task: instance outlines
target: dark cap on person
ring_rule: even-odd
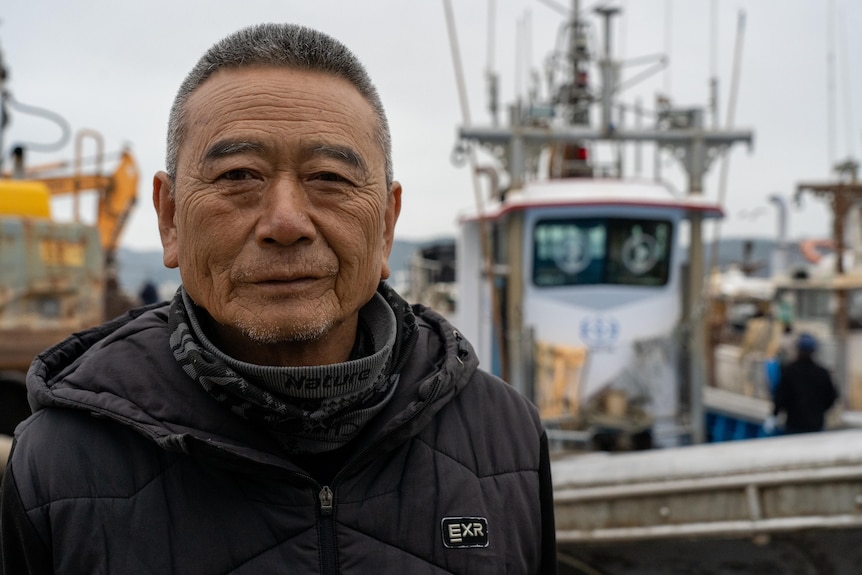
[[[811,335],[807,333],[803,333],[798,337],[797,344],[797,349],[801,351],[812,352],[816,350],[817,346],[817,342],[815,338]]]

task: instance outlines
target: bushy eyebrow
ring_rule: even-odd
[[[319,145],[313,147],[311,151],[315,155],[321,155],[335,159],[346,163],[352,167],[367,173],[368,169],[367,164],[360,154],[351,148],[346,146],[332,145]]]
[[[264,147],[258,143],[250,141],[243,141],[223,140],[215,143],[207,149],[203,159],[208,161],[239,154],[251,152],[256,153],[261,153]]]

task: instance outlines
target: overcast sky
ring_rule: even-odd
[[[0,44],[9,73],[7,88],[21,103],[47,108],[64,117],[74,130],[86,128],[102,132],[109,152],[130,145],[141,171],[138,204],[123,236],[123,245],[139,250],[160,247],[150,196],[152,175],[163,167],[165,124],[176,88],[197,59],[213,42],[242,26],[265,21],[289,21],[315,27],[345,42],[366,65],[387,109],[393,134],[395,174],[404,187],[403,208],[396,235],[405,239],[426,239],[455,232],[458,211],[473,203],[471,180],[466,168],[453,167],[450,158],[461,116],[442,0],[151,0],[133,3],[114,0],[31,0],[5,2],[0,11]],[[625,11],[615,28],[615,51],[623,59],[668,52],[670,67],[622,94],[624,103],[640,98],[645,108],[652,108],[656,92],[668,89],[679,106],[707,106],[709,77],[715,72],[720,80],[720,118],[726,119],[738,15],[743,10],[746,20],[735,127],[754,130],[754,147],[737,146],[730,155],[724,236],[775,236],[777,216],[767,197],[776,192],[790,199],[798,182],[831,178],[831,161],[862,154],[862,2],[857,0],[631,0],[615,3]],[[503,101],[508,104],[527,81],[516,77],[518,46],[538,70],[552,47],[564,17],[546,0],[496,0],[494,67],[500,75]],[[486,0],[452,0],[473,124],[487,124],[484,73],[488,60],[488,4]],[[790,233],[793,238],[827,235],[829,222],[823,201],[806,197],[801,208],[790,207]],[[59,132],[48,122],[13,111],[3,147],[24,141],[50,142]],[[679,169],[668,159],[662,173],[682,190],[685,186]],[[707,196],[718,197],[717,163],[706,178]],[[58,155],[32,153],[30,163],[53,161]],[[834,86],[830,91],[827,71],[830,52],[834,57]],[[625,68],[624,78],[644,68]],[[555,0],[559,6],[570,6],[569,0]],[[71,158],[71,143],[63,154]],[[582,1],[588,9],[597,3]]]

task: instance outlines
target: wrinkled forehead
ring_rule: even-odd
[[[375,108],[365,95],[348,80],[338,75],[322,71],[301,69],[291,66],[248,65],[240,67],[225,67],[213,73],[192,91],[185,103],[184,110],[186,136],[194,131],[196,126],[208,124],[214,116],[227,110],[240,115],[244,113],[253,118],[256,106],[280,107],[285,115],[298,106],[317,105],[322,116],[328,111],[339,109],[345,113],[345,123],[357,130],[369,131],[375,140],[380,140],[383,128]]]

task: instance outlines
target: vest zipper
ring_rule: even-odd
[[[333,510],[333,492],[329,486],[323,486],[319,494],[320,505],[321,509],[321,514],[325,516],[331,515]]]
[[[290,470],[286,470],[289,474],[307,482],[314,488],[319,488],[318,495],[319,505],[318,528],[318,540],[320,551],[320,559],[321,575],[337,575],[337,552],[335,539],[334,516],[334,493],[329,485],[321,486],[313,477],[306,473]],[[202,442],[198,440],[194,442],[203,449],[212,451],[216,453],[228,451],[217,445]]]
[[[323,486],[318,495],[320,503],[319,538],[319,542],[321,553],[321,575],[337,575],[337,555],[335,538],[334,519],[334,496],[330,486]]]

